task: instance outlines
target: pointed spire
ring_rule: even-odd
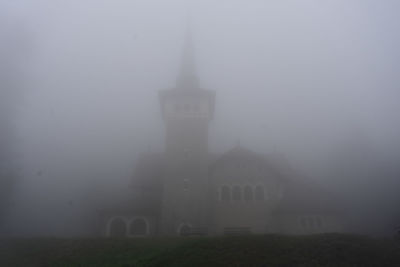
[[[236,146],[237,147],[241,147],[241,142],[240,137],[237,141]]]
[[[192,36],[190,24],[190,20],[188,19],[183,48],[181,67],[179,75],[177,81],[177,87],[183,89],[194,89],[198,88],[198,79],[196,74],[194,54],[193,38]]]

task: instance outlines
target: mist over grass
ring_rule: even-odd
[[[203,238],[167,238],[111,239],[36,239],[4,240],[0,241],[1,255],[0,264],[4,266],[127,266],[383,266],[398,266],[400,262],[400,256],[399,243],[392,239],[374,239],[362,236],[335,234],[325,234],[309,236],[285,236],[275,235]]]

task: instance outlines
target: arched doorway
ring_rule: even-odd
[[[191,234],[191,226],[187,224],[181,224],[178,229],[178,234],[181,236],[187,236]]]
[[[120,238],[122,237],[126,237],[127,233],[127,226],[125,221],[121,218],[115,218],[111,220],[109,228],[109,236],[114,237]]]
[[[148,234],[148,225],[147,221],[143,218],[136,218],[130,223],[129,234],[133,236],[143,236]]]

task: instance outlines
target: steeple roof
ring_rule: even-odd
[[[196,74],[194,51],[193,39],[190,24],[189,22],[185,34],[183,48],[181,61],[180,72],[177,79],[177,88],[182,89],[195,89],[199,87],[198,78]]]
[[[184,38],[180,69],[177,77],[176,86],[171,88],[159,91],[159,97],[162,113],[163,111],[163,118],[166,118],[166,103],[168,102],[178,104],[189,104],[184,102],[190,102],[191,104],[202,102],[207,109],[207,112],[202,113],[205,118],[212,119],[214,113],[215,101],[215,91],[205,89],[200,87],[198,78],[196,73],[193,40],[189,22],[185,32]],[[172,116],[176,116],[174,115],[170,114]]]

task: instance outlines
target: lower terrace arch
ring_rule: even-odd
[[[177,231],[178,235],[183,236],[187,236],[191,234],[191,232],[192,226],[190,224],[186,223],[181,223],[177,229]]]

